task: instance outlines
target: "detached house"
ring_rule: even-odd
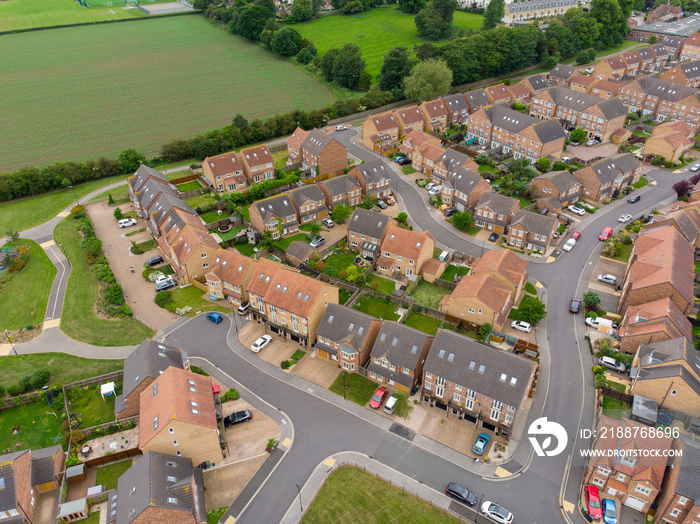
[[[639,181],[641,174],[642,162],[629,153],[615,155],[573,172],[573,177],[581,184],[583,191],[581,196],[592,201],[603,201],[611,198],[621,191]]]
[[[348,223],[347,230],[347,243],[351,248],[359,250],[362,257],[366,259],[373,260],[376,256],[380,254],[380,246],[384,239],[389,226],[396,226],[396,220],[380,213],[362,208],[356,208]]]
[[[358,181],[349,174],[345,174],[320,182],[318,186],[325,196],[327,208],[332,211],[338,205],[343,203],[349,206],[356,206],[360,204],[362,199],[362,189]]]
[[[329,304],[319,325],[317,331],[316,355],[327,360],[338,361],[343,370],[349,372],[355,372],[367,362],[382,322],[377,318],[352,308],[337,304]]]
[[[492,104],[491,100],[484,89],[476,89],[478,90],[469,91],[464,93],[464,97],[467,102],[469,109],[470,115],[476,111],[481,108]]]
[[[589,93],[600,98],[606,99],[610,99],[617,96],[623,84],[619,82],[615,82],[607,80],[595,80],[591,85]]]
[[[697,437],[691,434],[682,434],[677,438],[673,440],[672,447],[675,453],[669,460],[662,491],[657,501],[657,518],[660,522],[674,524],[682,524],[700,521],[700,486],[697,480],[698,463],[700,465],[700,442]]]
[[[669,81],[689,87],[697,88],[700,87],[700,60],[697,60],[679,64],[665,71],[661,75],[661,79]]]
[[[474,225],[481,228],[501,234],[505,229],[513,218],[516,212],[520,209],[519,204],[519,200],[491,192],[487,192],[482,195],[474,209]]]
[[[392,225],[387,228],[384,240],[381,245],[381,255],[377,261],[376,270],[387,276],[398,274],[410,277],[420,275],[425,262],[433,257],[435,243],[435,239],[429,231],[420,232],[403,229]]]
[[[491,276],[513,291],[514,301],[519,296],[529,276],[527,272],[528,264],[525,260],[514,253],[511,250],[501,249],[486,251],[481,258],[477,258],[472,265],[471,275],[478,275],[485,274]]]
[[[684,62],[687,61],[696,61],[700,60],[700,33],[696,32],[689,37],[685,40],[681,49],[680,54],[680,60]]]
[[[441,140],[433,135],[420,131],[410,131],[403,139],[400,147],[401,153],[411,160],[413,160],[413,153],[425,144],[429,143],[437,146],[441,146]]]
[[[558,226],[558,222],[555,218],[526,211],[520,209],[515,215],[512,221],[505,241],[508,245],[527,251],[538,251],[545,255],[547,249],[552,243],[556,231]]]
[[[448,124],[463,125],[467,123],[469,118],[469,106],[462,93],[458,93],[453,95],[449,95],[442,98],[443,106],[448,110]]]
[[[694,136],[695,131],[687,122],[678,120],[664,123],[655,126],[652,130],[652,136],[648,138],[644,144],[642,152],[643,156],[662,156],[671,162],[679,161],[681,156],[694,147],[696,141]]]
[[[326,205],[326,198],[318,184],[311,184],[292,190],[289,195],[297,211],[299,223],[303,225],[318,219],[319,220],[325,218],[328,213],[328,208]]]
[[[330,135],[319,129],[313,129],[308,134],[301,146],[302,156],[302,168],[318,176],[332,176],[343,173],[347,165],[347,148]]]
[[[355,178],[362,188],[363,193],[380,198],[391,194],[391,183],[390,168],[381,158],[373,161],[363,163],[351,170],[350,174]]]
[[[249,207],[250,219],[250,223],[255,230],[262,235],[266,231],[270,231],[273,239],[295,234],[299,231],[299,223],[297,214],[297,210],[289,194],[284,193],[279,195],[267,198],[254,203]]]
[[[506,322],[515,299],[513,287],[502,283],[488,273],[480,274],[468,274],[461,279],[450,295],[445,295],[439,305],[439,310],[450,316],[465,322],[480,326],[490,324],[496,329],[500,329]]]
[[[423,115],[424,123],[424,127],[426,131],[440,133],[444,131],[448,124],[450,115],[448,109],[443,104],[442,100],[434,100],[432,101],[427,101],[422,103],[419,107]]]
[[[241,163],[245,174],[250,184],[255,184],[265,180],[275,179],[274,161],[266,144],[258,146],[242,149],[238,156]]]
[[[452,172],[459,168],[478,173],[479,166],[472,158],[465,154],[453,149],[443,150],[443,154],[435,165],[432,174],[433,181],[443,184],[449,177]]]
[[[433,337],[419,330],[395,322],[385,321],[381,326],[371,350],[370,360],[367,366],[369,378],[379,384],[388,386],[404,393],[410,393],[413,387],[423,377],[423,366],[429,353]]]
[[[581,183],[568,171],[552,171],[534,178],[531,183],[532,191],[535,197],[550,198],[554,198],[558,200],[560,204],[559,208],[565,207],[578,201],[581,195],[583,187]]]
[[[368,148],[386,153],[391,151],[398,147],[399,139],[399,122],[391,111],[371,116],[364,121],[362,127],[362,138],[363,142]]]
[[[431,176],[443,154],[444,156],[445,149],[438,145],[434,145],[433,143],[425,143],[412,154],[412,167],[417,170],[429,176]]]
[[[257,262],[235,251],[218,250],[207,274],[206,279],[209,295],[217,297],[217,299],[226,300],[237,307],[248,300],[247,286],[253,275]]]
[[[424,119],[423,114],[417,105],[416,105],[405,108],[399,109],[394,112],[395,119],[398,121],[400,134],[405,135],[409,134],[412,131],[424,131]]]
[[[301,163],[303,158],[302,145],[308,136],[308,132],[299,127],[297,127],[287,140],[287,165],[297,164]]]
[[[537,363],[510,352],[500,350],[449,330],[439,329],[436,335],[423,369],[423,380],[422,401],[447,410],[447,416],[453,416],[468,423],[475,424],[477,428],[493,431],[500,429],[508,437],[515,421],[532,391],[538,367]]]
[[[168,246],[161,245],[169,259],[172,267],[180,282],[185,285],[190,283],[192,279],[206,274],[215,254],[220,247],[206,229],[185,225]]]
[[[490,193],[492,189],[490,184],[482,177],[476,173],[459,167],[455,167],[447,178],[443,183],[441,196],[443,203],[453,206],[457,211],[462,212],[466,209],[474,207],[485,193]]]
[[[202,172],[214,190],[219,194],[245,190],[248,184],[247,179],[243,171],[243,167],[235,152],[232,152],[224,154],[205,158],[202,164]]]
[[[686,316],[682,314],[676,305],[667,297],[643,304],[628,307],[619,329],[618,335],[621,340],[620,351],[631,354],[635,353],[641,344],[649,344],[682,337],[692,340],[692,326]]]

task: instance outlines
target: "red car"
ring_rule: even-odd
[[[370,407],[374,409],[379,409],[384,400],[388,393],[387,389],[383,387],[379,387],[376,391],[369,403]]]
[[[571,237],[572,238],[577,241],[578,241],[581,235],[581,233],[579,232],[574,232]]]
[[[591,485],[586,485],[584,488],[584,494],[589,515],[594,519],[601,519],[603,515],[602,514],[602,510],[601,501],[599,496],[598,487]]]

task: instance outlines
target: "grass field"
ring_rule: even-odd
[[[252,120],[300,108],[317,108],[333,101],[330,91],[304,72],[255,45],[216,28],[199,15],[146,19],[138,22],[76,27],[0,36],[0,54],[3,58],[0,81],[3,86],[3,105],[13,111],[0,111],[0,122],[6,154],[0,155],[0,172],[35,164],[48,164],[57,160],[82,160],[103,155],[115,158],[124,148],[135,147],[148,156],[156,154],[165,141],[187,137],[229,124],[237,112]]]
[[[321,56],[331,48],[341,47],[346,43],[355,43],[360,47],[363,58],[367,65],[367,70],[374,78],[379,74],[384,56],[389,49],[398,46],[405,46],[412,52],[413,46],[427,42],[418,36],[413,15],[400,12],[396,5],[373,9],[356,15],[340,15],[323,17],[313,21],[292,26],[305,37],[313,41]],[[453,26],[479,30],[482,24],[482,16],[464,12],[455,11]]]
[[[14,450],[30,448],[34,450],[59,444],[65,444],[61,423],[61,413],[56,411],[45,401],[11,408],[0,412],[0,435],[2,435],[2,447],[0,453],[4,453],[7,448]],[[12,431],[15,426],[19,427],[18,433],[13,435]]]
[[[42,248],[35,241],[22,239],[18,241],[8,244],[7,247],[28,245],[30,258],[23,270],[15,274],[11,281],[2,286],[0,290],[0,309],[3,313],[0,322],[0,331],[7,329],[13,330],[23,328],[29,324],[42,324],[52,283],[57,271]]]

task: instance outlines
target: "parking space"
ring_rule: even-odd
[[[598,276],[602,274],[610,274],[615,276],[617,284],[622,284],[624,273],[626,269],[626,264],[601,257],[597,262],[588,285],[589,290],[594,291],[598,294],[601,300],[600,309],[610,312],[616,313],[619,301],[620,293],[615,286],[598,281]]]
[[[340,224],[336,223],[332,228],[328,228],[328,227],[322,224],[323,229],[321,234],[325,239],[325,244],[322,248],[333,244],[338,241],[347,238],[347,222],[344,224]]]
[[[268,333],[272,338],[271,342],[257,354],[262,359],[278,367],[279,367],[282,361],[290,359],[292,354],[301,347],[297,342],[287,341],[281,336],[274,333]],[[245,325],[239,333],[239,340],[245,347],[250,348],[255,340],[265,334],[264,324],[252,321]]]
[[[238,400],[227,402],[222,405],[224,417],[237,411],[250,410],[254,416],[249,420],[225,429],[225,435],[229,451],[229,455],[223,462],[230,463],[257,456],[264,452],[270,438],[279,439],[279,427],[273,420],[251,406],[248,402],[239,398]]]
[[[267,459],[266,454],[243,460],[239,462],[212,469],[203,471],[205,487],[206,485],[205,500],[206,507],[208,511],[231,505],[258,470],[263,463]]]
[[[290,372],[298,376],[327,389],[334,381],[340,372],[339,364],[335,361],[329,361],[315,356],[315,350],[309,352],[296,364],[291,368]]]

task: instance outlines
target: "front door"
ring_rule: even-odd
[[[406,268],[406,274],[407,276],[411,276],[413,273],[411,268]]]

